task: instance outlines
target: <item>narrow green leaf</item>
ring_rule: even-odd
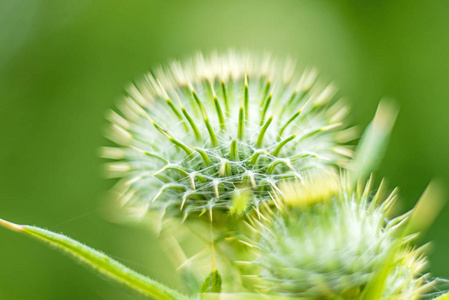
[[[359,180],[364,180],[368,177],[370,173],[374,171],[383,156],[388,140],[396,118],[398,110],[394,104],[383,99],[379,104],[376,114],[372,122],[370,123],[362,137],[358,147],[357,147],[352,168],[352,174],[351,178],[353,185]]]
[[[400,249],[401,241],[398,239],[392,246],[391,244],[389,251],[386,256],[385,260],[376,273],[374,277],[368,284],[365,288],[361,295],[360,300],[380,300],[384,289],[387,277],[394,263],[394,259],[396,252]]]
[[[201,287],[201,293],[220,293],[222,289],[222,280],[221,276],[217,270],[213,270],[204,281]]]
[[[428,186],[414,207],[410,216],[406,227],[404,230],[404,236],[416,233],[420,233],[422,235],[431,225],[437,217],[442,210],[445,204],[447,197],[446,192],[445,183],[437,179],[435,179],[430,182]]]
[[[25,225],[19,225],[0,219],[0,225],[13,231],[20,232],[37,239],[66,253],[77,261],[112,280],[128,287],[150,298],[166,300],[173,299],[179,300],[188,298],[169,288],[157,282],[134,271],[125,266],[101,252],[93,249],[64,235],[56,233],[37,227]]]

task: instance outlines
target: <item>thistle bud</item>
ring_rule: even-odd
[[[259,267],[258,282],[264,293],[302,298],[313,299],[416,299],[427,289],[426,276],[422,274],[426,262],[422,248],[413,248],[410,244],[412,236],[403,235],[407,214],[390,220],[387,216],[396,196],[395,191],[382,203],[380,193],[371,191],[369,185],[364,189],[355,190],[333,173],[306,179],[300,184],[291,183],[282,185],[277,199],[284,208],[274,213],[272,218],[264,223],[257,221],[259,236],[252,243],[256,249],[256,257],[253,263]],[[382,298],[365,298],[372,286]]]
[[[300,178],[304,170],[343,163],[346,158],[338,139],[338,132],[346,128],[340,123],[347,110],[345,106],[332,100],[335,90],[333,86],[325,87],[316,82],[316,70],[306,70],[299,75],[291,64],[282,64],[268,57],[252,58],[244,54],[231,52],[226,55],[197,56],[192,60],[181,63],[175,62],[146,75],[128,88],[128,94],[119,107],[119,111],[111,114],[112,129],[108,137],[119,146],[120,152],[109,148],[107,158],[117,159],[119,163],[111,166],[127,166],[127,168],[109,168],[115,177],[122,177],[115,189],[121,203],[146,210],[160,210],[164,215],[185,218],[193,214],[201,215],[210,210],[211,218],[213,210],[235,211],[237,203],[234,190],[242,185],[248,187],[245,193],[245,208],[257,206],[270,199],[269,193],[278,182],[287,178]],[[122,200],[132,191],[133,197]]]

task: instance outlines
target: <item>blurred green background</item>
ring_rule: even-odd
[[[106,125],[104,114],[122,94],[124,85],[152,67],[174,58],[185,58],[197,51],[225,50],[229,47],[268,51],[297,58],[301,66],[316,65],[326,79],[335,81],[352,106],[352,123],[366,125],[374,114],[378,101],[384,96],[393,97],[400,105],[401,111],[387,153],[377,177],[387,176],[390,187],[400,186],[403,203],[401,211],[411,208],[432,178],[441,177],[449,188],[449,32],[449,1],[390,1],[302,1],[294,0],[162,1],[138,0],[126,1],[1,0],[0,9],[0,217],[19,223],[34,224],[66,234],[104,251],[134,268],[172,286],[178,284],[173,268],[157,245],[155,237],[144,230],[111,224],[101,216],[100,209],[105,193],[112,182],[103,180],[101,174],[101,160],[97,158],[97,148],[106,142],[102,134]],[[103,280],[59,253],[26,237],[0,229],[0,299],[136,299],[133,295]],[[430,269],[434,275],[449,278],[449,210],[446,206],[424,240],[433,240]]]

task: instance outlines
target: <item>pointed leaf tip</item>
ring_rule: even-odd
[[[24,226],[16,224],[5,220],[0,218],[0,226],[2,226],[10,230],[15,231],[22,231]]]
[[[201,287],[201,293],[220,293],[222,289],[222,280],[221,276],[217,270],[213,270],[204,281]]]
[[[378,166],[383,156],[394,124],[398,113],[398,108],[393,101],[384,99],[380,101],[379,105],[374,118],[365,131],[357,148],[355,153],[355,157],[352,163],[352,174],[351,179],[354,185],[359,180],[365,180]]]
[[[447,196],[446,189],[444,183],[437,179],[435,179],[430,182],[428,186],[418,201],[414,208],[410,217],[408,225],[406,229],[406,234],[412,234],[418,232],[423,232],[427,230],[431,225],[438,215],[442,209],[446,201]]]

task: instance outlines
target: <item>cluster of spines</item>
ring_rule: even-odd
[[[277,70],[276,64],[270,65],[269,60],[264,60],[262,76],[257,75],[257,64],[244,71],[239,69],[252,62],[232,53],[223,57],[213,57],[205,64],[203,56],[198,56],[195,63],[183,69],[178,62],[172,64],[169,70],[158,69],[157,79],[148,73],[144,84],[132,85],[128,90],[129,95],[120,107],[125,118],[114,112],[110,117],[115,133],[112,140],[141,154],[141,159],[125,150],[121,157],[109,154],[109,158],[124,159],[125,163],[111,164],[112,174],[126,179],[120,183],[127,190],[136,182],[135,178],[151,176],[159,180],[159,191],[142,199],[145,209],[165,192],[177,190],[172,196],[179,199],[173,203],[182,211],[186,206],[188,198],[193,194],[200,198],[206,195],[207,205],[200,201],[184,212],[186,217],[192,209],[202,211],[216,207],[229,207],[230,191],[243,184],[255,190],[262,185],[274,187],[277,177],[300,176],[302,167],[309,167],[306,163],[298,164],[297,161],[319,160],[320,164],[335,163],[317,153],[300,153],[293,145],[301,145],[301,141],[331,131],[339,126],[347,111],[345,107],[338,104],[330,107],[328,114],[319,112],[322,107],[326,106],[333,96],[333,88],[329,87],[317,93],[310,95],[316,80],[315,70],[306,71],[292,89],[291,81],[295,81],[293,72],[285,72],[276,89],[268,73]],[[320,124],[317,128],[303,127],[309,131],[291,133],[293,125],[304,122],[308,115],[315,117],[319,115],[321,123],[326,120],[327,124]],[[326,141],[337,159],[351,155],[349,149],[339,146],[336,134]],[[153,169],[149,167],[139,169],[133,164],[146,157],[157,160],[160,167]],[[341,140],[353,138],[353,129],[339,133]],[[257,82],[257,96],[251,95],[249,80]],[[224,195],[220,193],[220,184],[230,183],[231,187]],[[176,128],[178,136],[171,133],[172,129],[165,129],[169,125],[184,128],[182,133]],[[283,121],[281,117],[290,109],[295,107],[295,112]],[[251,120],[254,108],[260,111],[258,120]],[[218,80],[217,66],[222,65],[222,78]],[[162,174],[171,170],[178,173],[171,177]],[[156,136],[148,126],[152,127],[160,134]],[[226,68],[226,58],[233,67]],[[277,99],[277,107],[273,109],[273,100]],[[161,121],[161,114],[170,122]],[[266,166],[259,166],[262,157]],[[166,150],[170,144],[176,148]],[[186,153],[181,156],[176,149]],[[134,194],[134,198],[140,193],[138,189]],[[239,72],[232,69],[238,65]],[[217,96],[216,90],[220,90],[221,95]],[[236,92],[236,86],[242,89]],[[288,136],[283,136],[285,132],[289,132]],[[110,148],[105,152],[114,152]],[[210,191],[208,196],[204,188]],[[286,170],[288,174],[282,175]],[[198,93],[197,88],[203,93]]]
[[[409,213],[388,220],[387,216],[397,198],[396,188],[383,202],[383,180],[376,193],[372,193],[372,177],[364,187],[360,184],[354,189],[347,184],[348,180],[344,177],[342,182],[338,182],[338,189],[332,191],[314,190],[312,197],[321,198],[320,203],[314,202],[302,203],[302,199],[295,203],[285,199],[286,188],[281,186],[273,195],[271,203],[264,203],[263,213],[252,214],[245,223],[251,231],[239,241],[257,252],[255,260],[241,263],[260,266],[257,270],[250,269],[257,274],[248,276],[255,282],[254,286],[262,292],[297,297],[320,297],[332,299],[339,297],[351,299],[359,299],[364,289],[376,280],[376,276],[389,264],[386,280],[382,293],[382,299],[417,299],[430,289],[434,282],[428,280],[428,274],[421,274],[426,265],[424,247],[416,248],[409,245],[416,235],[404,235],[406,225],[409,220]],[[359,234],[366,235],[375,234],[379,235],[376,243],[363,246],[360,253],[353,253],[340,263],[351,269],[354,274],[367,269],[367,265],[350,265],[351,261],[369,255],[369,251],[375,248],[380,252],[371,256],[371,269],[365,274],[358,274],[358,285],[349,285],[326,282],[326,275],[331,282],[337,279],[343,282],[345,271],[334,267],[336,263],[329,263],[344,252],[326,258],[318,255],[336,237],[331,235],[321,241],[319,234],[314,235],[313,226],[325,227],[329,225],[338,230],[341,224],[331,223],[334,219],[323,213],[323,207],[336,206],[327,211],[332,214],[349,213],[354,209],[361,221],[372,217],[376,219],[374,228],[365,228],[362,223],[351,225],[361,230]],[[301,254],[297,251],[313,253],[313,260],[298,269],[295,277],[295,267]],[[314,243],[303,244],[294,249],[282,249],[283,245],[301,240],[305,236],[315,239]],[[328,273],[320,273],[315,263],[325,264],[329,262]],[[355,243],[349,236],[341,234],[342,243]],[[305,189],[318,187],[307,180],[302,185]],[[301,228],[292,226],[291,221],[304,220]],[[302,278],[299,274],[303,272],[308,273],[307,279]],[[313,282],[313,278],[321,276],[320,282]],[[329,189],[336,187],[332,182],[328,182]],[[311,221],[308,228],[307,220]]]

